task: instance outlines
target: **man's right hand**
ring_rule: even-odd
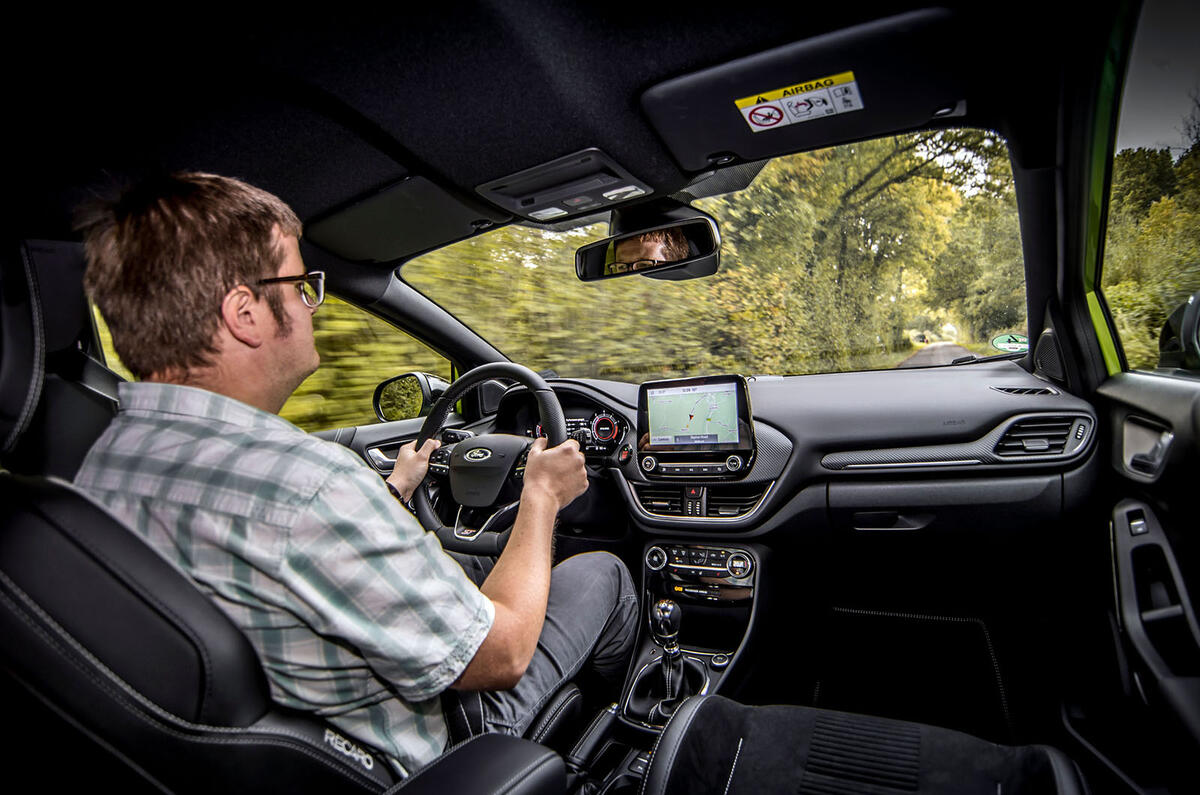
[[[556,511],[560,510],[586,491],[588,486],[585,459],[576,440],[570,439],[553,448],[547,448],[546,438],[537,438],[529,449],[524,475],[524,493],[529,494],[531,490],[543,493],[554,501]]]
[[[539,438],[528,448],[521,504],[507,545],[480,589],[494,604],[495,618],[487,636],[453,687],[464,690],[511,689],[520,680],[535,652],[545,617],[550,582],[555,514],[587,490],[588,483],[585,460],[575,439],[547,450],[547,439]]]

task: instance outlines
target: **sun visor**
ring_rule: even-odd
[[[480,230],[510,220],[509,216],[475,202],[464,201],[422,177],[414,175],[306,225],[304,235],[311,242],[344,259],[356,262],[390,262],[406,258],[444,244],[466,238]]]
[[[934,119],[965,114],[964,72],[969,60],[963,35],[949,10],[935,9],[912,12],[818,36],[660,83],[643,93],[641,107],[680,165],[693,173],[736,160],[749,161],[910,129]]]

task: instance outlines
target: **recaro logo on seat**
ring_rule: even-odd
[[[357,761],[368,770],[374,769],[374,758],[366,751],[330,729],[325,729],[324,741],[329,744],[337,751]]]

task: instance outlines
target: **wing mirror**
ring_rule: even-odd
[[[1169,369],[1200,370],[1200,291],[1197,291],[1174,310],[1167,319],[1159,336],[1159,355],[1158,368]]]
[[[379,384],[374,393],[373,404],[376,415],[381,421],[387,422],[414,418],[426,415],[449,385],[446,381],[434,375],[420,372],[411,372],[390,378]]]
[[[580,280],[591,281],[622,276],[643,275],[658,279],[679,280],[711,275],[719,268],[720,233],[714,218],[690,207],[676,202],[668,206],[613,211],[611,230],[618,234],[581,247],[576,251],[576,273]]]

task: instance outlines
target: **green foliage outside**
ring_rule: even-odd
[[[1166,317],[1200,287],[1200,111],[1193,114],[1194,123],[1184,123],[1191,140],[1189,146],[1176,161],[1168,149],[1125,149],[1115,157],[1101,288],[1111,311],[1130,368],[1153,370],[1158,364],[1159,339]]]
[[[980,353],[994,353],[987,341],[1003,332],[1025,333],[1024,273],[1008,150],[996,135],[981,131],[961,130],[897,136],[771,160],[747,190],[692,202],[717,218],[723,238],[720,271],[715,276],[676,283],[637,276],[582,283],[574,276],[574,249],[608,233],[603,224],[558,234],[514,225],[427,254],[403,266],[402,277],[452,312],[516,361],[565,376],[610,378],[631,381],[719,372],[788,374],[895,367],[912,355],[921,342],[950,341]]]
[[[377,423],[372,403],[375,388],[387,378],[411,371],[429,372],[449,380],[450,366],[447,360],[418,341],[384,321],[329,295],[314,316],[314,332],[321,363],[319,369],[300,386],[280,411],[282,416],[305,430],[315,430]]]
[[[420,415],[423,404],[423,396],[419,384],[414,376],[406,375],[390,383],[381,391],[379,396],[380,412],[385,419],[392,420],[409,419]]]
[[[282,408],[280,415],[307,431],[363,425],[378,422],[371,404],[375,388],[385,379],[405,372],[416,371],[431,372],[449,381],[450,367],[446,359],[390,324],[328,294],[314,316],[314,335],[321,362],[320,368],[301,385]],[[108,366],[128,380],[134,379],[115,353],[110,333],[98,310],[93,310]],[[418,389],[415,402],[419,407],[420,395]],[[414,410],[407,416],[417,416]]]

